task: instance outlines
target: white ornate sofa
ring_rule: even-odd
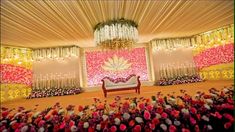
[[[102,79],[102,86],[103,92],[105,97],[107,97],[107,92],[119,91],[126,90],[130,90],[134,89],[136,92],[136,93],[140,94],[140,86],[141,84],[139,79],[140,77],[133,74],[134,75],[131,75],[126,78],[122,78],[112,79],[113,78],[106,77]]]

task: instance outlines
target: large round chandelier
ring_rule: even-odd
[[[97,24],[94,29],[94,36],[96,44],[102,48],[103,49],[109,49],[114,50],[123,49],[127,49],[131,47],[132,47],[133,44],[137,42],[138,37],[138,33],[137,26],[138,26],[135,22],[131,20],[127,20],[122,18],[122,19],[106,21],[107,22],[99,23]]]

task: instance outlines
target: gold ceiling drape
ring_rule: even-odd
[[[68,1],[62,0],[29,0],[23,1],[3,0],[1,3],[1,39],[3,44],[36,48],[45,47],[67,45],[77,45],[81,47],[86,47],[95,46],[93,34],[93,28],[97,23],[117,18],[124,18],[136,21],[139,26],[138,30],[140,35],[139,39],[139,43],[144,42],[148,42],[154,38],[162,38],[175,37],[190,36],[196,34],[226,25],[234,23],[234,0],[222,0],[218,1],[210,0],[195,1],[175,0],[177,1],[167,0],[162,1],[154,0],[149,0],[145,1],[141,0],[133,1],[126,1],[122,0],[114,1],[82,1],[72,0]]]

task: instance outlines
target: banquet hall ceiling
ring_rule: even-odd
[[[81,47],[91,47],[95,46],[93,34],[93,28],[97,23],[116,18],[124,18],[133,20],[138,23],[139,37],[139,43],[143,42],[147,42],[154,38],[161,38],[176,37],[189,36],[230,24],[234,23],[234,0],[204,0],[200,1],[192,0],[186,1],[182,0],[159,0],[138,0],[130,0],[126,1],[122,0],[117,1],[111,0],[99,1],[93,0],[89,1],[87,0],[83,1],[73,0],[68,1],[64,0],[49,0],[45,1],[41,0],[27,0],[23,1],[15,0],[1,0],[1,44],[28,47],[34,48],[67,45],[77,45]]]

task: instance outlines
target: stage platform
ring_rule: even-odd
[[[64,108],[69,105],[75,105],[77,111],[77,106],[80,105],[89,105],[93,103],[93,98],[98,98],[102,100],[107,100],[107,102],[113,101],[116,96],[127,97],[150,97],[160,91],[165,95],[170,93],[175,92],[176,95],[179,94],[181,89],[186,90],[189,95],[195,95],[197,91],[206,92],[208,92],[208,88],[209,89],[213,87],[217,89],[222,89],[225,87],[229,87],[233,85],[235,83],[231,80],[229,81],[208,81],[196,83],[186,84],[177,85],[165,86],[142,86],[140,92],[141,90],[140,94],[135,93],[135,91],[133,90],[108,93],[107,98],[104,98],[103,93],[101,87],[99,91],[86,92],[76,95],[61,96],[44,98],[30,99],[19,99],[11,101],[9,101],[1,103],[1,107],[13,108],[17,108],[20,106],[24,107],[28,109],[34,109],[36,104],[37,106],[37,110],[42,110],[48,107],[52,106],[56,103],[59,102],[63,107]]]

